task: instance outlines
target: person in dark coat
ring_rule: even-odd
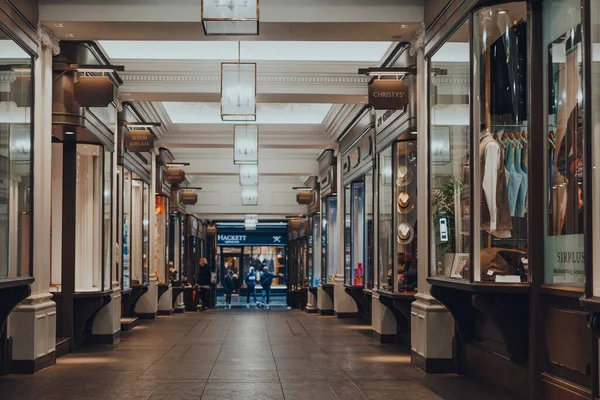
[[[246,287],[247,295],[247,308],[249,308],[250,295],[252,295],[255,303],[257,303],[256,294],[256,276],[255,272],[254,267],[250,267],[248,273],[245,278]]]
[[[265,266],[260,276],[260,282],[262,289],[262,303],[269,309],[270,297],[271,287],[274,276],[269,270],[268,267]]]
[[[224,280],[225,298],[226,304],[225,308],[231,309],[231,300],[232,294],[234,290],[233,271],[229,270],[228,270],[226,276]]]
[[[197,282],[198,288],[199,293],[197,293],[197,305],[201,300],[202,304],[201,311],[206,311],[209,307],[209,302],[211,279],[212,275],[206,258],[201,258],[199,265],[198,278]]]

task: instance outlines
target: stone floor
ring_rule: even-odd
[[[0,379],[0,396],[1,400],[18,399],[260,399],[305,399],[314,400],[337,399],[396,399],[509,400],[466,378],[453,375],[428,375],[410,366],[410,358],[407,352],[394,345],[380,345],[370,339],[370,328],[355,321],[304,313],[294,310],[237,310],[233,309],[180,314],[145,322],[129,332],[124,332],[120,344],[113,346],[85,347],[58,360],[57,365],[31,376],[12,375]]]

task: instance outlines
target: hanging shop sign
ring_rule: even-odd
[[[313,192],[312,190],[310,191],[301,191],[297,193],[296,198],[298,204],[304,205],[308,205],[312,203],[313,201]]]
[[[174,185],[182,183],[185,179],[185,172],[180,168],[167,168],[165,174],[165,178],[166,182],[172,185]]]
[[[221,232],[217,233],[217,246],[246,246],[250,245],[261,246],[285,246],[287,243],[287,236],[283,233],[268,233],[253,231],[238,231],[229,233]]]
[[[82,76],[74,83],[74,97],[76,102],[82,107],[107,107],[114,99],[114,85],[107,76]]]
[[[131,130],[126,133],[124,141],[126,149],[131,152],[142,153],[151,151],[154,147],[154,137],[149,130]]]
[[[186,205],[194,205],[197,203],[198,197],[197,192],[183,191],[181,194],[181,202]]]
[[[377,110],[394,110],[403,108],[409,103],[409,88],[402,80],[388,79],[376,79],[368,86],[369,104]]]

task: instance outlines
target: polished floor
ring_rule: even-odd
[[[31,376],[11,375],[0,379],[0,399],[209,399],[213,400],[236,399],[303,399],[314,400],[337,399],[392,399],[417,400],[443,399],[464,400],[470,399],[505,400],[509,399],[466,378],[453,375],[428,375],[410,366],[408,351],[393,345],[380,345],[369,338],[370,328],[355,321],[304,313],[296,310],[221,310],[198,313],[184,313],[145,322],[129,332],[124,332],[120,344],[113,346],[85,347],[58,360],[57,365]]]

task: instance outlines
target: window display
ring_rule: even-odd
[[[478,281],[518,283],[527,281],[527,260],[528,252],[527,227],[528,177],[527,104],[527,9],[525,1],[507,7],[503,5],[482,8],[474,13],[473,24],[473,56],[478,62],[473,63],[474,91],[476,99],[473,103],[474,123],[475,128],[471,139],[479,144],[478,151],[472,159],[477,161],[467,165],[473,175],[475,186],[473,204],[480,204],[480,208],[473,215],[475,225],[481,233],[474,236],[474,247],[480,249],[480,255],[474,259],[474,279]],[[470,266],[459,261],[451,275],[466,277],[465,272]]]
[[[378,179],[379,195],[378,218],[379,240],[378,262],[379,280],[379,290],[392,291],[392,281],[391,283],[394,239],[393,218],[392,212],[394,203],[393,198],[394,189],[393,184],[393,165],[392,146],[390,146],[379,153],[379,175]],[[404,179],[409,178],[405,175]]]
[[[155,223],[154,221],[156,232],[154,242],[154,274],[156,275],[159,282],[166,283],[169,281],[168,270],[168,250],[169,218],[168,214],[169,204],[169,197],[161,195],[156,195],[155,198]]]
[[[143,284],[148,283],[149,279],[149,207],[149,186],[134,174],[131,186],[131,232],[130,251],[131,275],[132,283],[139,284]]]
[[[3,47],[3,51],[0,55],[0,66],[3,78],[2,95],[0,99],[0,139],[3,150],[0,160],[0,223],[0,279],[18,277],[24,275],[32,276],[31,265],[31,251],[32,201],[31,197],[32,173],[32,144],[33,132],[31,123],[33,108],[33,98],[32,57],[0,30]]]
[[[591,120],[592,145],[593,150],[591,163],[592,194],[592,198],[596,199],[600,198],[600,169],[596,166],[600,160],[600,82],[596,81],[592,81],[591,90],[592,99],[591,106],[592,113]],[[591,0],[591,45],[592,51],[591,72],[592,76],[597,76],[600,72],[600,0]],[[597,252],[600,250],[600,202],[594,200],[592,213],[593,217],[592,223],[593,229],[593,259],[597,260],[599,256]],[[600,296],[600,271],[596,265],[599,265],[594,263],[593,280],[593,296]]]
[[[314,287],[319,285],[321,274],[321,214],[314,214],[312,218],[312,268],[309,269],[309,285]]]
[[[322,284],[334,283],[337,270],[337,254],[338,236],[336,231],[337,227],[337,196],[328,196],[322,200],[322,228],[321,232],[322,254],[322,275],[321,273]]]
[[[352,284],[352,270],[353,264],[352,255],[353,245],[352,241],[353,237],[352,232],[353,227],[356,223],[353,224],[351,211],[353,199],[353,197],[350,185],[346,185],[344,189],[344,274],[345,284],[350,285]]]
[[[122,251],[123,255],[122,276],[122,285],[123,289],[127,289],[131,287],[131,210],[132,177],[131,171],[125,170],[123,174],[123,222]]]
[[[365,226],[366,232],[364,236],[364,263],[363,280],[365,288],[371,290],[374,286],[374,247],[374,202],[373,179],[373,172],[371,171],[365,175],[365,181],[364,186],[365,198],[364,202],[365,210]]]
[[[430,261],[431,275],[450,278],[469,279],[470,275],[469,260],[471,238],[470,225],[471,205],[469,179],[470,120],[469,49],[469,24],[466,20],[453,35],[434,53],[429,62],[430,73],[429,120],[430,125],[429,136],[429,151],[430,163],[429,167],[430,205]],[[406,179],[411,179],[407,172]]]
[[[394,143],[396,156],[394,172],[395,192],[395,203],[396,217],[394,222],[396,239],[396,272],[393,283],[395,292],[404,291],[412,292],[416,290],[417,282],[417,213],[416,208],[417,186],[416,172],[417,148],[416,141],[402,141]]]
[[[543,40],[545,52],[545,64],[546,100],[544,104],[547,142],[548,146],[546,158],[547,187],[545,253],[545,284],[583,287],[585,282],[583,223],[584,212],[583,201],[585,196],[583,182],[583,74],[582,53],[581,2],[570,0],[548,0],[543,3],[543,22],[545,26]],[[592,106],[593,118],[597,110]],[[566,14],[570,18],[562,18]]]

